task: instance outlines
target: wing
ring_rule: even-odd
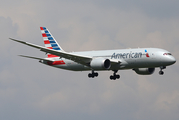
[[[63,51],[59,51],[51,49],[48,49],[48,48],[37,45],[30,43],[14,39],[10,38],[8,39],[12,40],[26,45],[36,48],[41,50],[39,51],[41,51],[55,55],[57,55],[57,56],[65,58],[84,65],[87,66],[89,66],[90,61],[91,63],[92,57],[88,56],[78,55],[79,54],[68,53]],[[25,56],[29,58],[31,57],[27,56]]]

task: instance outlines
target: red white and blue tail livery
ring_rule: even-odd
[[[44,42],[46,48],[56,50],[62,50],[63,52],[63,50],[52,35],[49,30],[45,27],[40,27],[40,28]],[[48,54],[48,57],[58,57],[58,56],[50,54]]]
[[[20,55],[20,56],[39,60],[42,63],[51,66],[63,69],[77,71],[84,71],[91,70],[92,72],[88,74],[88,77],[93,78],[98,76],[98,73],[93,71],[97,71],[110,70],[114,72],[110,77],[111,80],[115,80],[120,78],[120,75],[116,74],[119,70],[127,69],[131,69],[135,71],[137,74],[142,75],[150,75],[154,72],[156,67],[160,68],[159,74],[162,75],[165,73],[162,70],[166,68],[166,66],[173,65],[176,61],[176,60],[172,55],[171,53],[163,49],[155,48],[148,48],[126,49],[108,50],[94,51],[70,52],[65,52],[60,46],[50,32],[46,27],[40,27],[40,28],[45,46],[46,47],[44,47],[27,42],[22,41],[10,38],[11,40],[39,49],[43,52],[48,53],[48,57],[46,58],[30,57],[32,56]]]
[[[46,48],[57,50],[63,50],[58,44],[57,42],[50,32],[46,27],[40,27],[42,35],[44,42]]]

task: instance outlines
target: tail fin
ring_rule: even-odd
[[[57,50],[64,51],[57,42],[50,32],[46,27],[40,27],[42,35],[44,42],[46,48]],[[46,54],[48,55],[48,59],[50,57],[60,57],[55,55],[50,54]]]
[[[45,47],[50,49],[59,50],[63,51],[63,50],[54,38],[50,32],[46,27],[40,27],[42,35],[44,41]]]

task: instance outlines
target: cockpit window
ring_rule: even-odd
[[[173,55],[170,53],[165,53],[162,55]]]

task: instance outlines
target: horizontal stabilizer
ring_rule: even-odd
[[[44,59],[44,58],[31,57],[31,56],[20,55],[18,56],[29,58],[34,59],[41,60],[49,62],[53,62],[53,60]]]

